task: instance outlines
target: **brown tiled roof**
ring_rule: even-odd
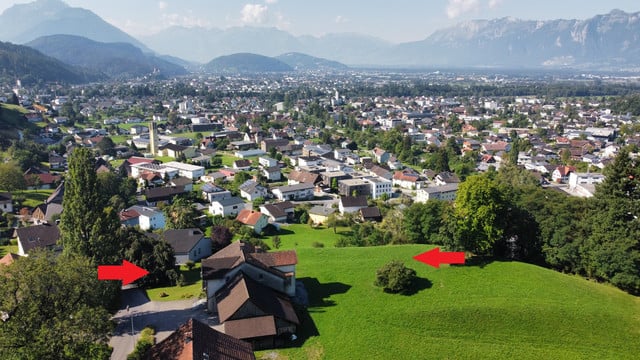
[[[361,208],[360,210],[361,214],[364,219],[378,219],[382,218],[381,212],[380,212],[379,208],[374,206],[375,207],[371,207]]]
[[[229,335],[221,333],[202,323],[194,319],[190,319],[170,335],[166,339],[151,347],[149,351],[145,354],[144,359],[153,360],[201,360],[205,359],[214,360],[256,360],[251,344],[235,338]]]
[[[304,171],[298,171],[294,170],[289,173],[287,177],[290,180],[296,181],[302,183],[309,183],[314,184],[320,181],[322,177],[318,174],[308,172]]]
[[[287,275],[273,268],[275,267],[297,264],[297,256],[294,250],[271,252],[268,253],[261,249],[257,248],[250,244],[241,241],[237,241],[227,246],[206,259],[202,259],[202,274],[203,280],[222,278],[228,271],[246,262],[263,269],[268,272],[284,278]]]
[[[257,225],[256,224],[264,214],[258,211],[256,211],[249,209],[242,209],[238,214],[236,218],[237,221],[245,225],[253,226]]]
[[[262,253],[258,253],[250,254],[249,256],[254,259],[269,267],[275,267],[291,265],[295,265],[298,261],[296,252],[293,250],[287,250],[289,251],[268,252]]]
[[[366,195],[362,195],[358,196],[342,196],[340,199],[340,203],[341,201],[343,207],[366,207],[367,205],[367,199]]]
[[[250,302],[262,312],[262,315],[272,315],[278,318],[295,324],[299,324],[299,320],[291,303],[287,297],[276,292],[270,288],[260,284],[242,273],[239,273],[236,277],[216,294],[218,313],[220,322],[224,322],[230,319],[234,321],[234,316],[243,305]]]
[[[20,258],[20,256],[16,254],[12,253],[9,253],[4,256],[5,257],[0,258],[0,265],[7,265],[7,266],[14,262],[16,260]]]
[[[229,320],[224,323],[224,327],[225,333],[239,339],[247,339],[259,337],[277,335],[277,330],[275,324],[275,318],[272,316],[260,316],[262,317],[257,317],[235,320]]]

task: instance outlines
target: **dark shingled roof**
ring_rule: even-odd
[[[166,230],[162,235],[164,240],[171,245],[176,255],[185,254],[189,253],[204,236],[204,233],[200,229],[194,228],[190,228],[188,229],[174,229]]]
[[[194,319],[190,319],[165,339],[151,347],[144,357],[144,359],[151,360],[202,360],[206,359],[211,360],[256,360],[251,344],[222,333],[215,330],[205,324]]]
[[[18,240],[22,245],[22,249],[26,253],[35,248],[42,248],[54,246],[60,237],[60,232],[58,227],[54,224],[43,224],[26,227],[16,229]]]
[[[256,307],[266,315],[271,315],[295,324],[299,324],[299,320],[291,303],[287,297],[257,282],[240,272],[231,282],[216,294],[216,299],[219,317],[220,322],[224,322],[232,318],[236,313],[247,301],[251,301]]]

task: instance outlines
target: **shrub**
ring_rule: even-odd
[[[133,352],[127,356],[127,360],[134,360],[143,359],[145,354],[148,350],[150,348],[154,345],[155,341],[155,336],[154,338],[155,330],[150,327],[146,327],[140,332],[140,337],[137,343]]]
[[[375,285],[383,288],[384,292],[397,293],[403,293],[408,292],[411,288],[416,275],[415,270],[405,267],[404,263],[397,260],[395,260],[388,263],[376,271],[376,278]]]
[[[186,262],[185,265],[190,272],[195,266],[195,262],[194,262],[190,260]]]
[[[279,249],[281,245],[281,241],[280,237],[276,235],[272,239],[272,244],[275,249]]]
[[[324,243],[318,242],[319,241],[316,241],[312,242],[311,246],[315,248],[324,248]]]

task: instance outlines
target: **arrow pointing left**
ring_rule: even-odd
[[[137,266],[134,264],[124,259],[122,265],[102,265],[98,266],[98,280],[122,280],[122,285],[127,285],[140,278],[147,275],[149,272],[146,270]]]

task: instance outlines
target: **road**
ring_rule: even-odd
[[[145,326],[150,325],[156,329],[156,342],[160,342],[167,337],[190,318],[194,318],[211,325],[217,325],[216,318],[210,317],[205,311],[205,304],[196,300],[182,300],[162,302],[149,300],[143,290],[137,289],[127,289],[122,292],[122,308],[114,315],[113,320],[118,324],[110,341],[110,345],[114,348],[110,359],[117,360],[124,360],[133,351],[140,332]]]

